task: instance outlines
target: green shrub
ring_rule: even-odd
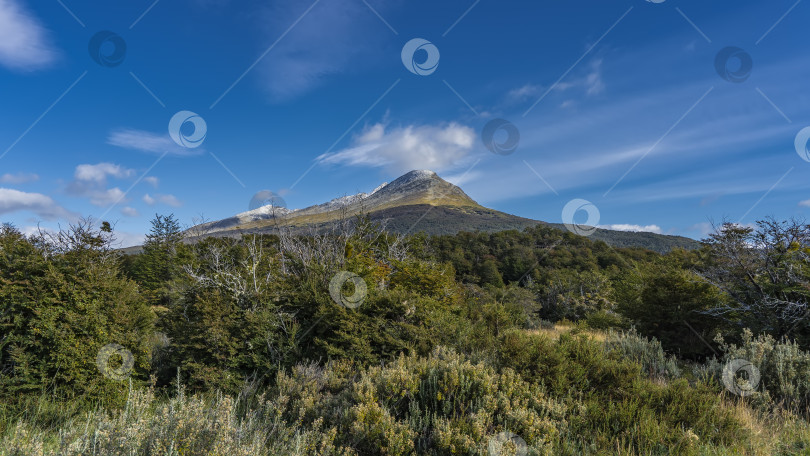
[[[654,339],[650,339],[638,335],[634,330],[621,333],[610,330],[605,341],[606,348],[619,354],[624,358],[640,364],[642,372],[652,378],[676,378],[680,376],[680,370],[674,357],[666,354],[658,341]]]
[[[125,408],[112,412],[99,410],[79,419],[75,419],[52,433],[43,431],[29,423],[20,421],[0,438],[0,456],[42,456],[56,454],[64,456],[129,456],[135,454],[169,456],[196,455],[260,456],[279,455],[357,454],[347,449],[339,449],[332,443],[336,437],[334,430],[320,428],[317,424],[306,430],[301,430],[280,420],[274,410],[268,409],[267,402],[246,414],[239,415],[233,398],[217,394],[210,397],[186,396],[181,388],[176,396],[166,401],[156,399],[151,390],[133,389],[129,393]]]
[[[709,364],[709,371],[722,386],[723,382],[723,370],[732,360],[739,359],[749,362],[758,370],[760,377],[758,384],[753,386],[755,391],[752,397],[755,401],[762,402],[767,406],[772,406],[771,400],[789,409],[806,413],[810,404],[810,352],[802,350],[796,342],[788,340],[777,341],[769,335],[760,335],[756,337],[747,329],[743,331],[741,345],[726,344],[721,338],[717,338],[723,351],[722,364],[714,359]]]
[[[545,336],[512,331],[502,337],[500,367],[514,369],[524,378],[541,385],[553,397],[564,399],[571,404],[565,420],[569,425],[561,434],[557,450],[559,454],[600,454],[620,447],[630,454],[669,454],[673,452],[695,454],[699,443],[726,446],[742,444],[747,440],[743,426],[728,408],[723,407],[722,398],[713,387],[702,383],[689,385],[683,378],[670,383],[650,380],[642,372],[642,362],[648,363],[671,375],[676,372],[655,343],[632,339],[611,349],[583,335],[562,334],[556,342]],[[624,350],[642,359],[634,360],[624,357]]]
[[[616,328],[622,328],[627,327],[624,318],[620,315],[610,310],[598,310],[587,315],[584,321],[589,328],[600,330],[606,330]]]
[[[539,388],[523,380],[510,368],[499,373],[485,364],[474,364],[461,355],[447,349],[437,349],[429,357],[401,356],[386,366],[369,368],[345,390],[338,388],[345,380],[335,373],[351,374],[344,364],[331,364],[324,369],[297,368],[289,376],[282,374],[279,379],[278,408],[283,416],[305,427],[311,426],[319,419],[323,419],[326,426],[337,426],[339,444],[353,447],[361,454],[481,454],[491,436],[507,430],[521,436],[534,454],[550,454],[562,423],[564,407],[550,398]]]

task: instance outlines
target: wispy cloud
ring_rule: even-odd
[[[461,173],[442,176],[445,180],[457,186],[462,186],[467,183],[475,180],[483,176],[482,172],[470,170],[467,170]]]
[[[808,200],[806,200],[799,202],[799,206],[804,207],[810,207],[810,199]]]
[[[528,83],[509,91],[505,96],[504,105],[509,106],[521,104],[529,102],[533,102],[548,91],[560,93],[567,92],[574,92],[578,89],[582,95],[588,96],[592,96],[600,94],[605,90],[605,83],[603,79],[603,59],[594,59],[588,66],[586,72],[577,77],[562,81],[553,86],[545,86]],[[563,102],[563,107],[568,107],[575,102],[572,100],[567,100]]]
[[[38,181],[40,177],[36,174],[30,173],[21,173],[11,174],[7,173],[0,176],[0,184],[5,184],[18,185]]]
[[[134,208],[128,206],[121,209],[121,213],[126,216],[129,217],[137,217],[139,216],[139,212]]]
[[[178,207],[182,206],[182,202],[178,198],[173,195],[169,194],[155,194],[154,197],[148,194],[145,194],[142,199],[147,205],[152,206],[158,203],[161,203],[173,207]]]
[[[51,45],[47,30],[41,25],[40,21],[25,8],[20,0],[0,0],[0,64],[14,70],[31,71],[48,67],[57,59],[57,52]]]
[[[386,125],[378,123],[365,129],[362,133],[354,138],[352,147],[339,151],[319,156],[318,160],[324,164],[342,164],[352,166],[374,167],[385,168],[392,172],[403,172],[415,169],[428,169],[439,172],[456,168],[465,163],[473,150],[476,134],[472,128],[456,123],[439,126],[426,125],[397,127],[388,129]]]
[[[631,203],[710,198],[722,193],[724,197],[765,192],[789,168],[796,157],[792,142],[798,130],[795,124],[787,123],[754,89],[743,93],[720,85],[713,79],[681,81],[667,79],[665,85],[650,87],[643,77],[628,72],[623,80],[607,80],[608,86],[615,87],[623,96],[596,97],[580,110],[558,110],[556,104],[544,103],[524,121],[517,115],[504,115],[515,122],[521,132],[521,142],[516,154],[522,155],[560,193],[570,190],[605,192],[644,155],[645,157],[610,195],[611,200]],[[548,187],[520,163],[490,158],[479,166],[487,170],[486,177],[472,182],[464,189],[483,204],[552,193]],[[791,95],[799,92],[798,83],[790,82],[769,89],[769,94],[788,113],[801,112],[801,102]],[[758,68],[758,75],[794,74],[799,79],[810,74],[801,62],[788,61]],[[673,125],[701,95],[714,84],[719,86],[673,130]],[[778,186],[779,191],[797,187],[797,183],[792,175]],[[654,63],[670,53],[640,56]]]
[[[168,133],[162,134],[158,134],[146,131],[133,129],[119,129],[111,132],[107,139],[107,143],[114,146],[137,151],[154,154],[162,154],[166,153],[176,156],[192,156],[199,155],[205,152],[202,147],[196,148],[185,148],[180,146],[172,140]]]
[[[357,71],[374,63],[376,53],[381,52],[385,38],[393,38],[392,34],[362,2],[354,0],[329,0],[318,3],[264,59],[258,68],[271,98],[277,101],[285,101],[301,95],[322,85],[328,77],[347,72]],[[274,43],[306,9],[311,3],[298,0],[281,0],[273,3],[266,13],[265,28],[267,47]],[[378,12],[385,15],[387,8],[383,4],[375,5]]]
[[[77,219],[77,214],[67,210],[54,201],[51,197],[38,193],[29,193],[7,188],[0,188],[0,214],[7,214],[20,211],[30,211],[45,220],[56,220],[60,219],[73,220]]]

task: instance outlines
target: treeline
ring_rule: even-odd
[[[796,340],[804,348],[810,347],[810,227],[798,220],[782,221],[767,219],[757,223],[757,229],[724,223],[695,250],[676,249],[663,256],[642,248],[617,248],[554,228],[538,226],[519,232],[469,233],[425,239],[421,256],[452,264],[459,281],[497,289],[517,288],[528,291],[527,300],[532,302],[527,314],[538,319],[583,321],[593,328],[635,328],[643,335],[659,339],[668,352],[689,359],[702,359],[716,352],[718,345],[713,341],[719,336],[738,343],[746,327],[755,333]]]
[[[143,418],[143,446],[175,434],[164,429],[163,404],[132,403],[134,397],[174,397],[176,393],[224,394],[237,402],[214,401],[236,428],[222,439],[248,435],[269,454],[290,454],[289,442],[299,454],[475,454],[487,435],[516,431],[538,455],[613,452],[663,454],[676,447],[686,452],[750,444],[745,421],[723,405],[722,364],[731,353],[760,356],[761,370],[776,379],[757,397],[770,406],[779,402],[800,415],[810,403],[809,332],[806,315],[810,291],[810,227],[797,221],[762,220],[756,229],[724,224],[695,251],[675,250],[665,256],[640,248],[616,248],[550,227],[536,226],[525,230],[445,236],[394,236],[364,218],[342,223],[329,233],[260,235],[184,242],[183,230],[174,216],[155,216],[141,254],[126,256],[116,250],[112,226],[87,220],[62,231],[26,237],[9,224],[0,229],[0,438],[55,429],[95,448],[120,445],[108,454],[156,454],[135,443],[103,443],[70,420],[103,406],[94,426],[132,426],[130,414],[110,421],[106,411],[143,407]],[[557,322],[576,330],[553,341],[541,332]],[[187,454],[206,453],[205,438],[196,443],[189,429]],[[611,334],[603,345],[585,335],[589,330]],[[810,443],[810,433],[793,438],[791,445]]]

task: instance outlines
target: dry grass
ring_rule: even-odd
[[[810,426],[806,421],[790,412],[778,409],[772,412],[761,412],[743,399],[734,397],[729,399],[726,406],[734,412],[735,416],[750,433],[751,443],[745,454],[758,455],[791,455],[795,454],[810,455]]]
[[[578,328],[573,324],[562,322],[557,322],[551,327],[528,330],[525,331],[529,334],[538,335],[544,335],[552,340],[557,340],[563,334],[567,334]],[[607,336],[605,332],[594,330],[583,330],[579,328],[578,334],[582,334],[597,342],[604,342]]]

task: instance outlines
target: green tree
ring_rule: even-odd
[[[699,358],[712,354],[712,348],[710,344],[717,332],[722,330],[721,321],[704,313],[724,300],[718,289],[704,282],[692,272],[658,265],[657,269],[652,269],[641,274],[641,286],[637,291],[638,295],[629,299],[626,293],[618,306],[620,313],[631,321],[641,335],[658,339],[665,350],[685,358]]]
[[[504,287],[504,282],[496,262],[494,258],[488,258],[478,265],[477,274],[480,278],[480,282],[482,286],[487,285],[495,287]]]
[[[134,262],[132,275],[145,291],[150,302],[158,305],[169,306],[173,300],[173,282],[181,275],[183,259],[187,259],[189,252],[182,243],[184,236],[179,223],[172,213],[166,217],[157,213],[151,221],[151,228],[145,239],[142,252]]]
[[[148,339],[152,332],[154,317],[139,295],[135,284],[120,274],[119,256],[111,247],[114,237],[110,226],[104,223],[99,230],[91,220],[83,220],[58,233],[44,233],[29,239],[7,224],[0,232],[0,365],[0,397],[10,402],[21,401],[28,395],[48,394],[62,400],[101,399],[114,402],[121,400],[127,383],[105,377],[96,364],[100,349],[109,344],[121,345],[133,355],[135,363],[130,378],[144,380],[148,369]]]

